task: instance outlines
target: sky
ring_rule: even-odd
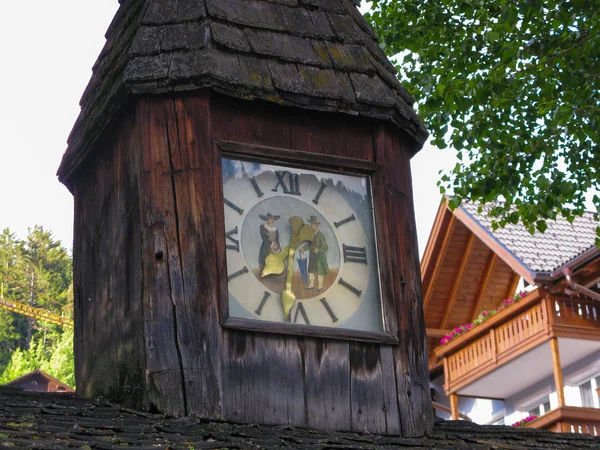
[[[79,112],[79,101],[91,75],[91,69],[105,42],[104,34],[118,7],[118,0],[30,0],[11,2],[5,1],[0,9],[0,165],[0,231],[8,227],[20,238],[26,238],[28,228],[39,224],[49,231],[70,251],[73,237],[73,202],[71,194],[57,179],[55,174],[67,145],[66,141]],[[441,151],[427,145],[412,159],[412,174],[420,252],[423,253],[441,196],[436,185],[439,170],[452,168],[457,160],[450,150]]]

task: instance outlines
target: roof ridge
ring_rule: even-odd
[[[485,207],[479,213],[479,205],[473,202],[462,202],[459,207],[464,213],[469,215],[483,230],[499,243],[526,267],[538,276],[551,273],[595,247],[595,229],[599,224],[594,219],[594,213],[585,211],[581,216],[576,216],[574,221],[570,222],[562,216],[547,220],[548,228],[544,233],[536,231],[532,235],[522,223],[514,224],[510,223],[495,230],[491,226],[492,218],[486,214]],[[473,210],[477,207],[477,212]]]
[[[486,205],[495,204],[493,203],[500,204],[505,204],[506,202],[507,201],[497,200],[493,200],[487,201],[484,203],[477,201],[479,202],[474,202],[468,199],[464,199],[461,203],[468,203],[472,204],[476,206],[480,206],[485,207]],[[596,212],[589,210],[585,209],[587,210],[583,210],[583,214],[589,214],[593,215],[597,213]],[[449,194],[445,194],[444,196],[450,200],[455,198],[455,197]],[[554,219],[546,219],[549,220],[556,220]],[[577,216],[575,217],[579,217],[581,216]]]

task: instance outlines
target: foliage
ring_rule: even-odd
[[[57,314],[72,315],[72,267],[71,258],[59,241],[54,239],[51,233],[38,226],[31,228],[25,240],[20,240],[7,229],[0,233],[0,297],[44,309]],[[65,332],[61,327],[15,313],[0,309],[0,382],[6,382],[38,368],[44,370],[67,384],[74,385],[73,364],[73,340],[72,331]]]
[[[538,418],[534,415],[530,415],[516,422],[511,425],[513,427],[520,428],[524,427],[530,422]]]
[[[72,387],[75,387],[74,368],[73,345],[73,332],[70,330],[59,335],[58,340],[54,345],[50,346],[44,344],[43,338],[34,339],[27,350],[18,349],[13,352],[9,363],[0,377],[0,384],[6,383],[32,371],[40,369]]]
[[[454,329],[451,333],[445,336],[441,339],[440,344],[444,345],[466,332],[486,321],[499,312],[518,302],[528,294],[524,291],[517,294],[512,298],[506,299],[497,307],[489,311],[484,311],[474,320],[472,324],[462,324]]]
[[[417,97],[419,113],[433,134],[432,144],[442,149],[449,145],[457,150],[460,162],[438,183],[442,192],[452,188],[454,197],[451,206],[457,206],[464,198],[483,203],[504,198],[505,203],[495,204],[491,211],[495,226],[522,221],[531,232],[546,230],[545,219],[554,219],[559,213],[570,220],[583,212],[586,191],[600,188],[599,118],[600,114],[600,9],[597,2],[586,0],[515,1],[508,0],[372,0],[372,12],[366,15],[374,26],[388,55],[395,55],[404,85]],[[593,200],[597,214],[600,205],[600,196],[594,195]]]

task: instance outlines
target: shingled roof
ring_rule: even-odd
[[[537,232],[531,235],[522,224],[507,224],[504,228],[492,229],[492,220],[489,215],[489,206],[484,206],[480,214],[478,205],[468,202],[463,202],[460,207],[474,219],[495,239],[527,267],[532,272],[540,274],[549,274],[564,266],[572,260],[595,247],[596,229],[600,224],[594,220],[594,213],[586,212],[580,217],[576,217],[572,224],[560,216],[556,221],[550,220],[546,221],[548,228],[544,233]]]
[[[58,173],[61,180],[71,173],[133,95],[192,90],[208,87],[224,94],[243,99],[258,99],[279,104],[308,109],[361,115],[392,122],[412,136],[419,148],[427,140],[428,133],[412,108],[413,100],[396,78],[396,71],[378,45],[377,37],[351,0],[120,0],[121,6],[106,34],[107,42],[93,69],[93,74],[80,102],[81,111],[68,140],[68,148]]]
[[[600,439],[588,435],[564,434],[499,426],[481,426],[461,421],[437,421],[432,434],[422,438],[406,438],[365,434],[319,431],[283,426],[246,425],[190,418],[174,418],[132,410],[102,399],[88,400],[78,398],[71,394],[55,394],[22,392],[0,387],[0,448],[57,449],[75,448],[84,449],[120,449],[139,450],[162,449],[283,449],[400,449],[461,449],[465,450],[504,449],[520,450],[525,449],[599,449]]]

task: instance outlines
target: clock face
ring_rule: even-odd
[[[370,184],[368,177],[324,172],[226,158],[222,158],[226,254],[228,280],[229,316],[256,320],[379,332],[383,332],[378,262]]]

